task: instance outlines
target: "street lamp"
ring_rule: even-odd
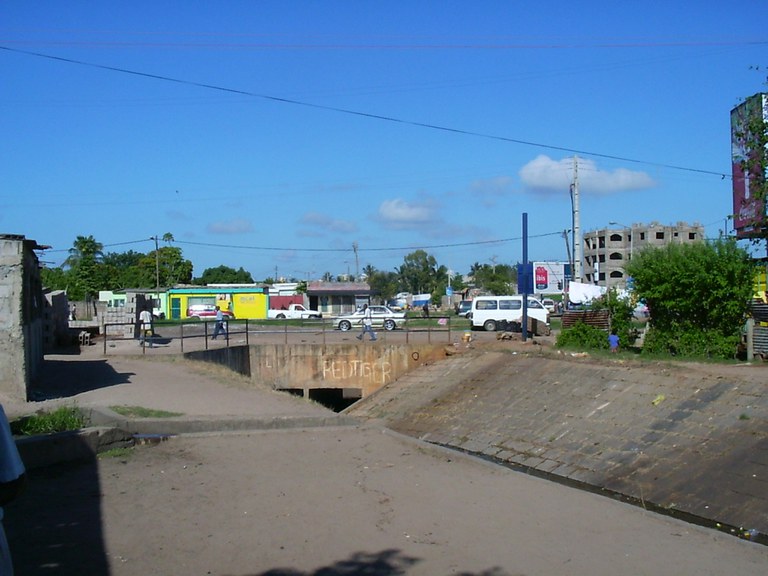
[[[611,221],[608,225],[617,225],[629,230],[630,238],[630,245],[629,260],[631,260],[633,256],[634,237],[633,228],[620,223],[615,221]]]

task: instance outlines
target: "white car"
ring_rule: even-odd
[[[385,330],[390,331],[405,324],[405,313],[401,312],[395,312],[386,306],[376,305],[370,306],[373,327],[383,327]],[[334,321],[334,327],[342,331],[348,331],[355,327],[362,327],[362,322],[364,314],[361,308],[353,313],[337,317]]]

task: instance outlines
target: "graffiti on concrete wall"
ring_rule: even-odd
[[[323,380],[336,380],[359,379],[367,380],[376,384],[388,384],[391,380],[391,362],[383,361],[374,362],[357,360],[341,359],[323,359]]]

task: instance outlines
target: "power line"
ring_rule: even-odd
[[[223,244],[175,240],[174,244],[215,248],[261,251],[284,252],[313,252],[336,253],[348,253],[350,248],[311,248],[281,247]],[[410,250],[463,247],[496,244],[519,241],[523,240],[521,235],[517,237],[480,241],[427,245],[415,245],[396,247],[364,248],[358,248],[358,252],[393,252]],[[104,248],[148,242],[155,238],[144,239],[107,244],[103,244]],[[540,238],[561,235],[561,231],[528,236],[531,238]],[[47,253],[68,252],[70,249],[59,249],[57,250],[46,250]]]
[[[314,252],[337,253],[346,253],[351,250],[348,248],[307,248],[285,247],[274,247],[239,245],[232,245],[185,241],[175,241],[175,244],[200,246],[205,247],[250,250],[272,251],[281,252]],[[386,252],[424,249],[447,248],[463,247],[496,244],[519,241],[522,240],[522,235],[517,237],[480,241],[427,245],[415,245],[396,247],[366,248],[359,247],[358,252]],[[529,238],[538,238],[561,235],[562,231],[530,235]]]
[[[298,100],[257,93],[221,86],[176,78],[118,67],[99,64],[41,53],[0,46],[1,50],[47,59],[147,78],[253,97],[275,102],[300,106],[378,120],[451,133],[483,138],[510,143],[575,154],[675,170],[716,176],[722,179],[731,178],[731,175],[714,171],[684,167],[670,164],[648,161],[578,149],[540,143],[531,141],[432,124],[331,106],[310,103]]]
[[[151,241],[154,239],[149,237],[148,239],[134,240],[108,244],[103,244],[102,247],[104,248],[134,244],[136,244]],[[46,253],[51,253],[68,252],[72,249],[69,248],[67,249],[45,250]]]

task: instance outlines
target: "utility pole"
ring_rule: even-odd
[[[158,294],[159,299],[160,284],[159,279],[159,257],[158,236],[156,235],[149,239],[154,240],[155,244],[155,249],[156,271],[156,290]]]
[[[358,243],[355,241],[352,246],[353,246],[353,249],[355,257],[355,269],[356,271],[355,278],[356,282],[359,278],[359,266],[358,247]]]
[[[572,280],[574,277],[574,265],[573,254],[570,247],[568,237],[568,230],[564,230],[562,234],[565,241],[566,247],[566,252],[568,256],[570,266],[570,270],[571,278]]]
[[[570,190],[572,205],[573,235],[573,267],[572,276],[574,281],[581,282],[582,276],[582,249],[580,227],[580,217],[578,181],[578,158],[574,155],[573,162],[573,182],[571,185]]]

